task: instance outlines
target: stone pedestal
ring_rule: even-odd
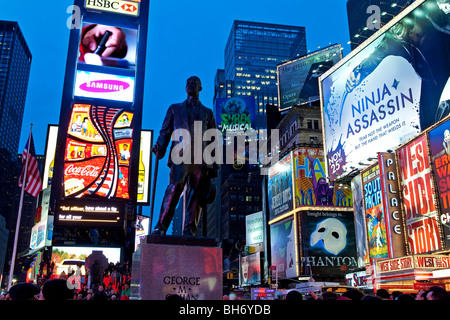
[[[133,258],[130,293],[132,300],[165,300],[169,295],[176,294],[187,300],[222,300],[223,288],[222,267],[222,249],[218,247],[216,241],[210,238],[187,238],[172,236],[159,236],[149,235],[140,246],[139,250],[134,253]]]

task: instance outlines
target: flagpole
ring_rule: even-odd
[[[11,264],[8,282],[8,291],[10,290],[13,276],[14,272],[16,256],[17,248],[18,236],[20,228],[21,215],[22,211],[23,203],[24,192],[26,184],[27,173],[29,156],[30,152],[31,140],[32,128],[33,124],[31,124],[30,130],[30,134],[28,140],[28,147],[27,156],[25,164],[25,169],[24,171],[22,184],[20,200],[19,204],[15,235],[13,251],[11,259]]]

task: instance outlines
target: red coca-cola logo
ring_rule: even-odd
[[[73,175],[75,176],[92,177],[96,177],[99,175],[101,167],[97,166],[90,165],[82,166],[77,166],[73,164],[71,164],[65,168],[65,176]]]

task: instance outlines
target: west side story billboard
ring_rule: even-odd
[[[64,202],[70,199],[70,205],[77,206],[76,199],[82,200],[84,204],[107,208],[109,200],[127,202],[135,202],[137,198],[138,173],[139,167],[145,65],[149,1],[132,2],[128,1],[120,1],[120,7],[106,9],[103,3],[86,0],[75,0],[74,7],[80,9],[80,22],[74,14],[70,37],[63,92],[52,184],[52,210],[65,207]]]
[[[396,148],[444,117],[449,113],[450,86],[448,82],[450,74],[450,44],[448,31],[450,14],[447,1],[421,0],[415,2],[347,57],[323,75],[320,79],[324,140],[324,146],[327,153],[327,168],[329,177],[333,180],[355,168],[359,167],[359,163],[375,156],[377,152],[381,152]]]

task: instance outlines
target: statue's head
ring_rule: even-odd
[[[186,82],[186,93],[190,96],[197,96],[202,89],[201,82],[199,78],[195,76],[191,76],[193,77],[188,78]]]

